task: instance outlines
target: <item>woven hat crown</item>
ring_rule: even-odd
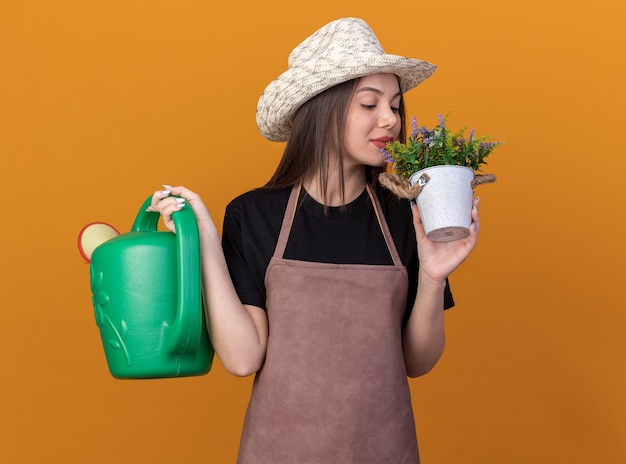
[[[341,20],[335,21],[318,30],[306,39],[291,52],[288,59],[289,68],[310,64],[318,60],[339,61],[349,57],[367,53],[377,55],[383,55],[384,51],[375,34],[365,22],[357,18],[345,18]]]
[[[327,89],[343,82],[375,73],[392,73],[399,77],[402,92],[408,91],[430,76],[437,67],[424,61],[385,53],[375,34],[364,20],[357,18],[342,18],[327,24],[308,37],[292,50],[288,58],[288,69],[268,85],[258,101],[256,119],[259,130],[264,137],[273,141],[286,141],[289,137],[294,116],[298,109],[307,101]]]

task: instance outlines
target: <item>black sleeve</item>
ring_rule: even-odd
[[[246,250],[244,236],[244,219],[243,208],[239,199],[235,199],[226,208],[223,225],[222,245],[228,269],[236,291],[242,303],[259,307],[265,310],[265,300],[264,275],[254,263],[254,257],[249,255]]]

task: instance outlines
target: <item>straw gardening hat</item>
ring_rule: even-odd
[[[272,141],[285,141],[289,138],[293,117],[302,104],[330,87],[349,80],[376,73],[391,73],[399,76],[401,89],[404,93],[415,87],[432,74],[437,66],[420,60],[385,53],[375,34],[366,22],[357,18],[342,18],[325,25],[303,41],[290,54],[288,60],[288,69],[266,87],[258,102],[256,116],[258,128],[263,136]]]

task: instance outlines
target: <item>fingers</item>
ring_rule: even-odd
[[[153,194],[151,204],[146,210],[152,212],[157,212],[162,213],[160,203],[163,199],[167,198],[171,195],[171,191],[172,187],[168,185],[163,185],[163,189],[157,191]]]
[[[174,212],[178,211],[184,207],[187,201],[183,198],[177,197],[169,197],[164,199],[159,202],[159,211],[166,223]]]
[[[151,203],[148,209],[150,211],[163,213],[162,209],[166,206],[178,204],[178,208],[182,208],[187,200],[191,201],[198,198],[198,195],[186,188],[182,186],[173,187],[164,183],[162,190],[157,190],[153,195]],[[169,200],[164,203],[161,203],[167,199]],[[171,201],[168,199],[172,198]]]
[[[470,226],[470,234],[477,235],[480,229],[480,221],[478,211],[478,207],[480,199],[476,197],[473,202],[473,208],[472,206],[471,216],[472,222]]]
[[[170,195],[179,197],[184,199],[190,202],[193,202],[200,199],[199,195],[194,192],[183,186],[177,186],[173,187],[168,185],[164,185],[164,189],[170,192]]]
[[[175,226],[172,217],[173,213],[183,208],[186,203],[186,199],[179,195],[185,191],[190,192],[182,187],[174,187],[164,184],[162,189],[155,192],[152,197],[150,205],[145,209],[149,212],[159,213],[161,216],[164,224],[168,230],[175,232]]]
[[[425,233],[421,219],[421,218],[417,204],[415,201],[410,201],[410,205],[412,212],[414,226],[416,234],[418,241],[425,236]]]

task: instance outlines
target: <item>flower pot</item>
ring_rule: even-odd
[[[416,199],[422,221],[427,237],[433,241],[446,242],[466,238],[469,234],[469,227],[471,223],[471,211],[473,199],[473,191],[471,184],[475,174],[472,169],[461,166],[441,165],[423,169],[413,174],[409,180],[410,185],[414,185],[422,179],[423,174],[427,174],[429,178]]]

